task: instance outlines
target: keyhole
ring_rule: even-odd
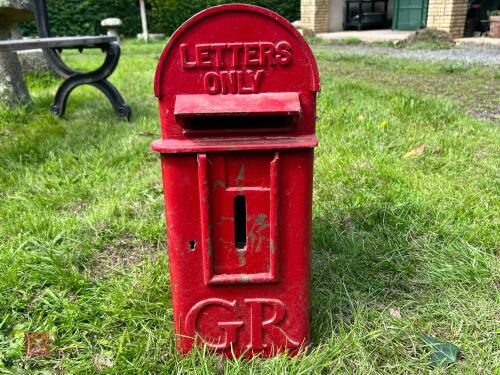
[[[190,251],[194,251],[196,247],[196,241],[194,240],[190,240],[189,243],[189,249]]]
[[[234,199],[234,220],[235,246],[237,249],[241,249],[245,248],[247,243],[246,236],[246,203],[245,196],[241,195],[237,195]]]

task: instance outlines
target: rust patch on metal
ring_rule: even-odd
[[[245,170],[243,163],[240,167],[238,175],[236,178],[236,186],[238,187],[242,187],[244,186]]]
[[[261,252],[261,246],[262,242],[266,237],[258,234],[269,226],[269,224],[267,221],[267,216],[264,214],[258,214],[253,224],[249,230],[247,234],[250,244],[250,248],[254,249],[255,252]]]
[[[246,260],[245,255],[246,249],[236,249],[237,253],[239,265],[242,266],[246,265]]]
[[[219,221],[215,224],[218,225],[220,225],[224,223],[226,221],[234,221],[234,218],[229,216],[221,216]]]
[[[213,244],[211,240],[209,240],[208,243],[207,250],[209,257],[212,257],[213,255]]]
[[[213,185],[213,189],[214,191],[217,187],[221,187],[222,189],[226,189],[226,187],[225,182],[219,179],[215,180],[215,181]]]
[[[269,223],[267,221],[267,216],[264,214],[258,214],[255,221],[255,224],[259,226],[257,229],[257,232],[259,232],[264,229],[268,227],[269,227]]]
[[[257,242],[257,244],[255,248],[255,252],[257,252],[257,253],[261,251],[261,249],[262,241],[266,238],[263,236],[259,236]]]
[[[249,283],[251,281],[251,277],[248,275],[242,275],[239,280],[240,283]]]

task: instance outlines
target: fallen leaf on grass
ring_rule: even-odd
[[[393,317],[398,319],[402,319],[401,313],[399,308],[390,308],[389,310],[389,314]]]
[[[405,159],[414,159],[419,157],[425,150],[425,144],[421,144],[420,146],[406,153],[404,156]]]
[[[456,362],[458,354],[460,350],[457,346],[451,343],[447,342],[443,342],[437,339],[424,334],[422,334],[422,339],[425,343],[431,354],[430,361],[430,366],[435,367],[447,366]]]
[[[146,131],[143,132],[140,132],[136,134],[139,136],[154,136],[157,134],[152,132]]]
[[[95,366],[97,371],[102,371],[104,367],[107,367],[112,368],[114,364],[112,360],[109,359],[104,357],[101,355],[97,354],[94,358]]]
[[[386,129],[389,123],[388,124],[388,120],[384,120],[379,124],[379,128],[384,129]]]
[[[50,355],[49,348],[49,334],[45,332],[27,332],[25,335],[25,343],[26,353],[27,357],[42,357]]]

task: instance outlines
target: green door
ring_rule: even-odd
[[[399,30],[415,30],[423,28],[426,26],[428,4],[428,0],[393,0],[393,10],[392,29]]]

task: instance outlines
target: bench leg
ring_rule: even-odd
[[[90,72],[81,72],[73,70],[65,65],[60,58],[55,50],[50,50],[46,51],[52,66],[56,72],[65,79],[58,89],[55,96],[53,104],[51,106],[51,111],[57,116],[63,116],[65,112],[68,98],[71,92],[80,85],[88,84],[97,88],[106,95],[118,116],[130,120],[131,114],[131,108],[127,105],[117,89],[106,79],[113,73],[118,63],[120,56],[120,48],[118,44],[114,42],[101,47],[106,54],[106,58],[102,65],[94,71]]]
[[[111,103],[115,111],[120,118],[125,118],[130,121],[132,111],[130,106],[126,104],[123,98],[119,92],[110,82],[106,80],[102,80],[94,83],[91,85],[97,88],[106,95],[106,96]]]
[[[131,113],[131,108],[127,105],[119,92],[110,82],[105,79],[94,82],[87,82],[84,80],[77,74],[70,77],[63,82],[58,89],[55,95],[53,104],[51,105],[50,109],[53,114],[59,117],[63,116],[66,110],[66,106],[68,98],[72,91],[77,87],[81,85],[88,84],[97,88],[106,95],[106,96],[111,103],[115,111],[119,117],[130,121]]]
[[[59,117],[63,116],[66,110],[66,106],[69,95],[75,88],[83,83],[79,83],[77,79],[79,77],[72,76],[64,81],[59,87],[55,95],[54,101],[50,107],[51,112],[55,115]]]

